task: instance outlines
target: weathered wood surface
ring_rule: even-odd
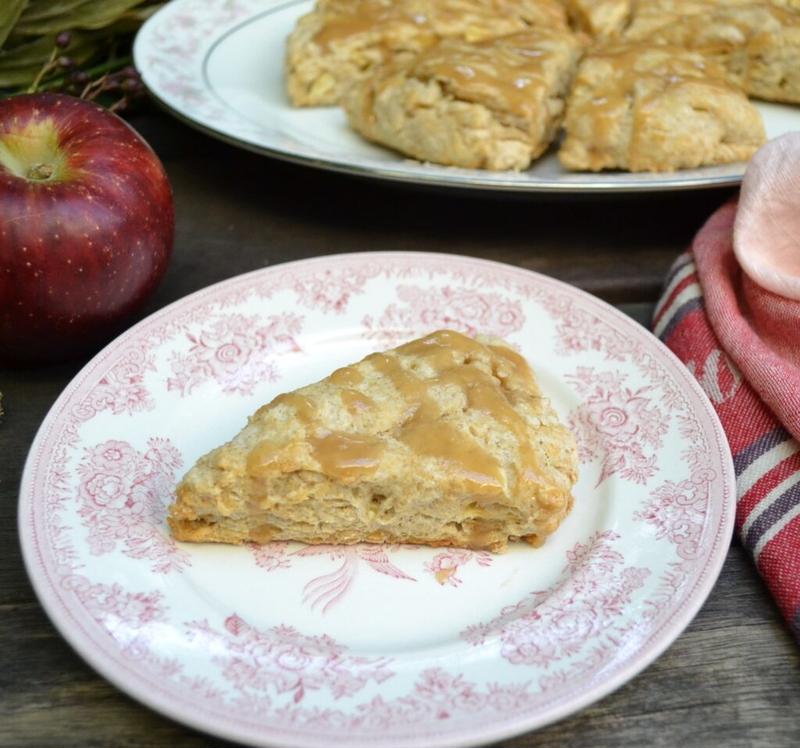
[[[174,187],[178,214],[176,251],[165,281],[144,312],[149,312],[196,289],[238,273],[284,261],[328,253],[377,250],[417,250],[460,253],[498,260],[547,273],[596,293],[646,324],[666,269],[714,207],[730,196],[723,192],[595,199],[487,196],[419,190],[352,179],[274,162],[216,143],[160,114],[149,114],[134,121],[163,158]],[[692,625],[658,661],[626,686],[586,710],[549,727],[502,743],[509,748],[656,748],[662,746],[740,748],[778,748],[800,745],[800,655],[742,549],[734,544],[716,588]],[[6,414],[0,423],[0,745],[39,748],[171,746],[175,748],[228,745],[157,715],[116,690],[84,664],[55,631],[37,603],[22,567],[16,530],[17,489],[25,455],[46,411],[82,362],[0,373]]]

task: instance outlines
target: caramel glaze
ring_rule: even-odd
[[[261,477],[281,469],[281,464],[284,458],[280,445],[268,439],[264,439],[257,444],[249,453],[247,457],[247,470],[250,475],[254,477]]]
[[[368,412],[374,408],[374,403],[369,397],[354,389],[343,389],[341,392],[341,398],[343,403],[352,416]]]
[[[319,464],[323,473],[347,483],[374,473],[378,466],[386,444],[383,438],[364,435],[322,431],[315,435],[307,438],[313,456]],[[283,471],[291,471],[297,469],[297,462],[291,445],[282,445],[266,439],[258,443],[250,452],[247,459],[247,468],[250,475],[257,478]]]
[[[426,361],[436,374],[433,378],[424,380],[404,369],[397,358],[383,354],[375,354],[367,359],[389,380],[414,409],[413,415],[401,428],[396,437],[419,454],[442,459],[448,462],[475,495],[485,497],[502,494],[505,481],[500,463],[473,440],[455,428],[445,419],[437,403],[427,394],[432,387],[449,385],[457,387],[465,394],[468,406],[487,413],[507,428],[518,438],[522,468],[518,479],[528,484],[541,474],[543,467],[538,456],[529,443],[527,423],[513,407],[502,385],[492,376],[469,363],[486,351],[483,345],[457,332],[442,330],[398,348],[397,354],[418,356]],[[530,384],[533,377],[526,361],[517,353],[503,346],[489,346],[508,368],[507,381],[517,378]]]
[[[350,38],[359,34],[380,30],[385,24],[405,21],[408,25],[423,26],[429,22],[426,17],[414,14],[399,2],[376,0],[361,0],[355,3],[327,3],[324,9],[325,22],[313,37],[314,42],[326,49],[336,42]]]
[[[456,429],[442,417],[440,409],[432,399],[426,397],[419,406],[414,415],[401,429],[397,437],[419,455],[441,459],[449,464],[457,476],[468,488],[471,494],[478,496],[495,496],[503,493],[504,480],[501,465],[474,441]]]
[[[350,387],[359,384],[363,381],[363,377],[356,367],[352,366],[347,366],[336,370],[329,376],[329,380],[333,383],[337,385]]]
[[[591,51],[590,56],[594,60],[603,59],[611,68],[606,84],[614,84],[623,89],[629,89],[635,81],[638,75],[650,74],[672,79],[673,76],[686,77],[719,77],[723,74],[716,64],[697,54],[687,57],[685,48],[665,45],[659,47],[647,42],[619,42]]]
[[[437,80],[459,99],[481,103],[495,110],[507,112],[523,121],[538,121],[537,114],[542,108],[542,95],[548,88],[546,73],[548,62],[556,51],[563,48],[564,36],[541,29],[534,32],[524,32],[467,45],[455,39],[447,39],[422,53],[414,64],[414,74],[420,78]]]
[[[488,413],[517,437],[522,467],[518,479],[526,484],[536,480],[543,468],[539,457],[528,442],[528,423],[514,408],[509,398],[515,396],[504,385],[517,379],[531,385],[532,375],[526,362],[519,354],[502,346],[488,346],[494,355],[496,377],[469,363],[476,359],[484,359],[487,347],[457,332],[444,330],[399,347],[396,356],[377,352],[364,359],[390,382],[408,406],[406,420],[391,434],[417,454],[445,461],[474,497],[487,500],[504,493],[505,479],[501,464],[474,440],[453,426],[430,392],[433,387],[455,387],[464,393],[468,407]],[[326,431],[319,431],[307,440],[323,474],[348,482],[371,475],[378,467],[386,445],[385,439],[379,436]],[[281,455],[279,446],[265,440],[251,451],[248,465],[252,475],[264,475],[280,465]],[[308,426],[315,424],[313,405],[308,398],[293,392],[276,398],[267,408],[283,403],[294,407],[298,418]],[[372,400],[355,390],[342,389],[343,403],[351,409],[373,408]],[[402,356],[420,357],[430,368],[432,376],[424,379],[400,363]],[[339,384],[360,382],[363,377],[355,367],[346,367],[331,374],[331,380]]]
[[[344,2],[333,1],[317,4],[322,17],[322,25],[313,37],[313,42],[328,50],[332,45],[361,34],[373,33],[385,36],[403,26],[418,33],[416,41],[421,47],[434,43],[438,37],[461,36],[471,42],[503,36],[531,28],[566,29],[564,10],[559,2],[540,3],[536,6],[498,0],[438,0],[434,2],[422,2],[418,0],[360,0]],[[389,56],[393,50],[385,48],[383,56]]]
[[[592,59],[603,61],[610,67],[602,88],[602,96],[595,97],[590,103],[594,110],[613,110],[631,94],[638,80],[648,77],[660,81],[660,85],[654,87],[656,95],[666,87],[700,79],[705,83],[730,89],[724,80],[724,74],[718,64],[697,53],[687,54],[687,50],[669,46],[655,47],[651,45],[636,43],[620,43],[591,54]]]
[[[374,473],[379,464],[386,445],[385,440],[379,437],[338,432],[330,432],[320,437],[315,436],[308,439],[311,445],[314,458],[318,461],[324,474],[346,482],[352,482],[359,478],[366,477]]]
[[[249,453],[247,459],[247,472],[254,477],[261,477],[284,469],[288,464],[288,459],[285,448],[285,444],[277,443],[269,439],[263,439]],[[297,420],[307,425],[313,423],[315,416],[315,406],[309,398],[294,392],[280,394],[268,404],[259,410],[259,416],[281,405],[288,405],[293,409]]]
[[[290,392],[278,396],[271,401],[266,409],[272,409],[281,404],[288,405],[293,408],[297,419],[306,424],[313,422],[315,418],[315,406],[308,398],[297,393]]]
[[[722,71],[716,63],[696,53],[688,55],[685,49],[668,46],[654,46],[648,43],[622,42],[592,52],[590,56],[592,60],[602,60],[608,67],[607,75],[598,89],[598,95],[582,104],[582,110],[591,112],[594,137],[598,142],[607,143],[613,138],[624,118],[624,112],[632,105],[634,92],[639,81],[650,80],[650,90],[648,95],[642,97],[634,114],[633,130],[637,131],[641,125],[639,119],[647,110],[647,103],[661,95],[667,89],[702,80],[705,85],[720,87],[724,90],[730,90],[730,86],[724,81]],[[578,83],[582,79],[579,72]]]
[[[766,3],[749,2],[731,6],[709,0],[704,3],[698,3],[693,9],[688,7],[671,12],[656,5],[652,8],[645,7],[638,11],[627,33],[630,38],[647,42],[675,44],[701,50],[705,53],[727,53],[736,49],[747,48],[751,53],[774,47],[775,42],[772,36],[800,26],[800,18],[795,11]]]

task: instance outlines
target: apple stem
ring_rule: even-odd
[[[38,163],[31,167],[26,174],[27,178],[36,181],[45,181],[49,179],[53,176],[54,170],[52,164],[42,163]]]

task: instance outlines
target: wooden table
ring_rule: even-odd
[[[166,279],[143,313],[148,313],[203,286],[239,273],[285,261],[324,254],[368,250],[418,250],[459,253],[498,260],[546,273],[591,291],[647,324],[665,271],[709,213],[729,195],[719,191],[597,199],[491,196],[419,190],[323,173],[254,156],[208,139],[160,113],[145,113],[133,121],[162,157],[174,187],[177,206],[177,235],[174,255]],[[800,742],[800,655],[742,548],[734,543],[717,586],[692,625],[662,657],[635,680],[583,712],[544,729],[504,742],[505,747],[706,747],[797,746]],[[23,462],[37,428],[55,398],[84,362],[0,373],[5,410],[0,433],[0,746],[70,747],[75,746],[222,746],[227,744],[181,726],[142,707],[95,674],[58,635],[37,602],[22,566],[16,530],[17,491]]]

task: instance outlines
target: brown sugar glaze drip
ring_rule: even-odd
[[[379,464],[386,446],[385,440],[379,437],[338,432],[331,432],[320,437],[315,436],[308,439],[312,447],[312,454],[319,463],[324,474],[347,482],[352,482],[359,478],[368,476],[375,472]]]
[[[248,474],[254,477],[261,477],[280,470],[283,457],[281,450],[281,446],[268,439],[259,442],[249,453],[247,457],[247,470]]]
[[[354,389],[343,389],[340,394],[343,403],[352,416],[366,413],[372,410],[375,404],[369,397]]]
[[[250,452],[247,458],[247,471],[251,476],[260,477],[280,470],[287,459],[282,447],[286,446],[269,439],[263,439]],[[313,403],[306,397],[297,393],[290,392],[279,395],[259,412],[269,411],[282,404],[290,406],[294,411],[297,420],[307,425],[311,424],[315,417],[315,409]]]
[[[491,107],[503,109],[525,119],[533,117],[541,104],[536,92],[544,86],[542,75],[544,60],[550,56],[536,35],[521,34],[505,38],[504,44],[493,40],[468,46],[446,41],[422,54],[415,64],[415,69],[422,78],[430,77],[442,81],[453,90],[456,96],[467,101],[476,101]]]
[[[504,477],[500,463],[474,441],[443,419],[440,406],[427,394],[432,387],[451,385],[459,388],[465,395],[469,407],[487,413],[511,431],[518,440],[522,466],[519,479],[527,484],[542,472],[539,458],[529,444],[527,422],[513,408],[497,379],[469,363],[486,352],[485,346],[457,332],[444,330],[397,348],[398,354],[418,356],[425,359],[437,375],[431,379],[422,380],[405,370],[395,357],[377,354],[368,358],[379,371],[390,379],[396,388],[415,410],[412,418],[403,425],[396,437],[419,454],[447,461],[477,496],[503,493]],[[502,346],[487,346],[509,369],[508,380],[517,378],[531,385],[533,378],[526,361],[515,352]]]
[[[352,366],[348,366],[336,370],[329,376],[329,380],[333,383],[340,386],[348,386],[348,387],[360,384],[363,380],[363,377],[356,367]]]
[[[417,454],[445,461],[473,495],[486,498],[504,493],[505,478],[500,463],[474,440],[451,424],[436,401],[430,395],[430,389],[439,386],[455,386],[464,393],[469,407],[487,413],[513,433],[518,440],[522,465],[519,480],[528,483],[541,473],[539,458],[528,442],[527,422],[514,409],[500,382],[516,379],[532,386],[533,379],[528,365],[519,354],[502,346],[485,346],[459,333],[444,330],[397,348],[398,356],[376,353],[364,359],[390,381],[408,407],[409,416],[393,435]],[[322,431],[308,438],[312,454],[324,474],[349,482],[373,474],[379,465],[386,443],[383,437]],[[268,408],[282,403],[293,406],[299,420],[309,427],[315,424],[313,404],[305,396],[290,393],[276,398]],[[276,446],[266,440],[255,447],[248,461],[254,474],[266,472],[278,461]],[[434,372],[433,378],[423,379],[401,365],[400,356],[414,356],[424,359]],[[374,405],[369,398],[355,390],[342,389],[342,401],[349,408],[370,408]],[[364,378],[354,367],[343,367],[329,377],[336,384],[356,384]],[[492,351],[495,377],[470,364],[473,359],[484,358],[487,348]]]
[[[724,79],[724,73],[718,64],[696,53],[690,58],[686,58],[686,50],[672,46],[655,47],[648,43],[631,42],[614,44],[591,53],[591,58],[604,62],[610,70],[600,89],[600,94],[584,104],[595,119],[595,129],[601,131],[603,139],[607,139],[612,128],[619,116],[619,110],[628,106],[639,81],[650,80],[651,93],[639,103],[639,111],[643,110],[645,103],[661,95],[665,89],[701,80],[706,86],[716,86],[729,91],[729,86]]]
[[[425,381],[401,366],[398,357],[382,354],[375,354],[366,358],[380,373],[389,379],[409,406],[413,414],[397,432],[396,437],[419,455],[442,459],[451,466],[458,477],[478,496],[502,494],[504,482],[501,465],[474,441],[446,421],[438,404],[428,394],[431,387],[444,383],[443,374],[457,372],[458,352],[464,353],[464,358],[481,350],[481,345],[464,336],[450,331],[441,331],[397,348],[398,355],[418,356],[423,358],[440,376]]]
[[[285,393],[276,397],[267,407],[271,409],[281,404],[288,405],[294,409],[297,419],[305,424],[309,424],[313,422],[315,418],[315,406],[308,398],[297,393]]]
[[[384,440],[378,437],[327,431],[321,431],[316,435],[308,438],[312,453],[325,474],[349,482],[358,477],[370,474],[377,468],[385,446]],[[258,477],[270,474],[292,461],[283,448],[287,446],[265,438],[251,450],[247,460],[248,472],[252,475]],[[316,422],[316,414],[313,402],[308,398],[297,393],[287,393],[278,396],[266,406],[266,411],[281,405],[288,405],[294,409],[296,419],[312,429]],[[368,397],[353,390],[345,389],[342,393],[344,403],[352,409],[368,409],[374,405]],[[338,381],[358,382],[362,376],[354,369],[347,368],[335,371]]]
[[[391,24],[406,23],[410,26],[429,27],[428,19],[425,15],[414,13],[411,4],[389,0],[361,0],[355,3],[329,2],[324,6],[324,24],[313,37],[313,41],[324,49],[329,49],[333,43],[339,42],[361,34],[379,31]]]
[[[474,42],[525,31],[530,28],[567,29],[564,8],[558,0],[540,1],[535,6],[514,0],[410,0],[326,0],[317,4],[317,12],[322,16],[322,25],[313,37],[313,41],[325,49],[329,49],[331,45],[361,34],[396,35],[399,41],[407,45],[409,32],[416,28],[421,36],[417,40],[423,47],[441,37],[463,37],[466,41]]]

